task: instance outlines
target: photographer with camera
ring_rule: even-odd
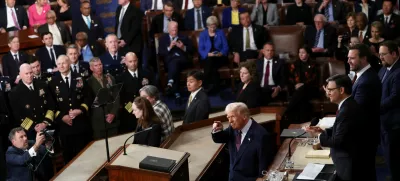
[[[48,140],[43,132],[37,132],[36,137],[36,141],[29,141],[25,132],[25,129],[21,127],[17,127],[12,129],[9,134],[9,139],[12,144],[8,149],[6,153],[6,162],[8,173],[7,180],[36,180],[40,181],[44,180],[48,180],[53,176],[49,174],[53,172],[49,164],[44,164],[46,161],[45,157],[52,151],[48,150],[52,147],[52,142]],[[45,146],[43,145],[45,142]],[[44,162],[42,163],[42,159]]]

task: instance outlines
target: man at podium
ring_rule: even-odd
[[[235,102],[227,105],[225,111],[230,124],[229,128],[223,129],[223,124],[219,121],[216,121],[213,125],[212,138],[215,143],[225,143],[228,145],[230,157],[230,164],[229,181],[247,181],[262,180],[262,171],[267,170],[268,166],[272,161],[274,156],[272,145],[275,143],[270,143],[267,131],[260,125],[250,117],[250,111],[244,103]]]

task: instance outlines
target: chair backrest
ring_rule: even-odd
[[[284,25],[282,26],[273,26],[269,27],[267,31],[268,31],[270,38],[275,47],[275,54],[277,55],[281,53],[289,53],[290,57],[297,56],[298,50],[304,43],[304,38],[303,33],[304,29],[302,26],[292,25]]]

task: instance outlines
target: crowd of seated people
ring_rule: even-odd
[[[159,94],[165,93],[181,99],[184,94],[188,94],[182,123],[187,124],[207,119],[211,109],[209,95],[221,91],[222,78],[218,69],[228,64],[231,71],[236,71],[240,82],[236,79],[235,100],[244,103],[250,108],[269,105],[275,101],[287,102],[286,110],[283,114],[290,122],[283,123],[283,127],[309,119],[310,115],[303,113],[312,111],[311,100],[318,96],[322,86],[317,80],[321,79],[318,64],[315,60],[320,57],[328,57],[344,63],[343,69],[348,73],[359,76],[350,60],[349,54],[355,45],[363,44],[369,47],[368,63],[375,72],[381,71],[380,75],[381,79],[386,78],[386,68],[396,64],[394,60],[388,67],[387,61],[389,54],[394,57],[399,53],[392,46],[389,53],[382,49],[381,43],[391,40],[400,41],[400,17],[396,13],[397,2],[386,0],[375,2],[364,0],[354,2],[351,11],[347,6],[348,2],[337,0],[322,0],[312,4],[299,0],[288,6],[282,18],[281,5],[266,0],[246,1],[235,0],[227,1],[178,0],[172,1],[141,0],[139,8],[128,0],[119,0],[115,18],[115,34],[104,35],[104,28],[98,14],[94,13],[90,1],[81,1],[78,15],[72,15],[68,1],[57,0],[58,7],[51,9],[49,2],[42,0],[30,4],[27,10],[14,0],[5,0],[5,7],[0,9],[0,32],[21,31],[32,27],[37,30],[44,45],[36,49],[34,57],[21,50],[19,36],[11,36],[8,40],[9,51],[1,58],[2,76],[8,76],[11,90],[0,87],[1,92],[14,94],[18,85],[29,91],[38,91],[38,94],[28,99],[38,100],[50,106],[41,112],[33,112],[25,117],[33,121],[29,128],[19,119],[13,118],[11,127],[23,126],[28,135],[28,139],[35,139],[34,133],[46,127],[61,129],[60,143],[67,164],[90,140],[105,138],[104,124],[108,125],[109,135],[143,130],[151,126],[150,139],[136,137],[135,143],[159,146],[173,131],[172,116],[168,107],[160,99]],[[272,40],[269,28],[290,25],[303,27],[302,45],[297,48],[298,54],[290,63],[281,58],[276,45]],[[104,111],[93,109],[89,105],[96,97],[98,89],[114,86],[120,83],[126,85],[122,90],[121,97]],[[150,51],[149,67],[143,67],[143,45],[152,46],[157,46],[157,51]],[[22,110],[36,109],[35,105],[18,103],[8,109],[10,115]],[[84,125],[78,125],[79,131],[71,131],[75,119],[85,119],[89,121]],[[35,115],[47,115],[48,111],[52,111],[53,115],[49,114],[47,122],[36,120]],[[62,96],[65,90],[69,90],[71,95],[77,102],[67,104],[72,100]],[[157,74],[157,66],[163,66],[168,75]],[[148,30],[142,31],[143,21],[150,22]],[[86,138],[77,143],[70,141],[79,136]],[[51,86],[42,93],[40,88],[44,84]],[[182,73],[185,80],[187,89],[182,89]],[[387,132],[398,134],[398,129],[390,130],[385,126]],[[162,76],[166,76],[166,82],[157,81]],[[199,62],[199,67],[194,67],[196,57]],[[73,20],[71,26],[63,21]],[[197,69],[186,72],[187,67]],[[145,38],[152,44],[146,45]],[[50,118],[57,121],[52,124]],[[224,6],[209,6],[219,4]]]

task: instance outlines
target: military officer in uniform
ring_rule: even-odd
[[[81,76],[73,73],[70,69],[70,65],[71,63],[67,55],[60,55],[57,59],[56,63],[59,73],[55,74],[49,84],[51,92],[56,100],[55,102],[57,109],[55,115],[55,121],[58,125],[61,144],[63,148],[63,157],[66,164],[83,149],[91,140],[91,136],[90,121],[88,116],[90,103],[90,95],[88,95],[88,88],[85,82]]]
[[[108,131],[108,135],[111,136],[117,135],[120,122],[117,118],[117,114],[119,109],[120,103],[119,97],[112,104],[108,104],[105,108],[106,112],[104,113],[102,108],[96,108],[92,109],[91,114],[91,120],[93,132],[93,139],[100,139],[105,137],[105,125]],[[92,95],[97,95],[98,91],[103,88],[109,88],[116,84],[116,80],[112,75],[108,74],[103,74],[103,68],[102,61],[98,57],[94,57],[89,61],[90,67],[91,72],[92,70],[92,75],[87,81]]]
[[[35,57],[34,56],[30,56],[28,60],[28,62],[30,65],[31,66],[34,78],[34,80],[38,80],[47,83],[50,81],[53,74],[51,73],[46,73],[41,71],[41,64],[39,60]]]
[[[79,48],[77,45],[73,44],[72,44],[68,46],[66,51],[69,58],[71,62],[71,71],[76,74],[78,74],[86,80],[90,75],[89,66],[90,65],[86,62],[82,61],[79,60]]]
[[[120,95],[121,95],[121,122],[119,131],[122,133],[131,132],[136,130],[137,121],[136,117],[132,113],[132,103],[135,98],[139,96],[139,90],[144,86],[149,84],[150,79],[148,76],[149,74],[138,67],[138,59],[135,53],[130,52],[125,55],[125,63],[127,67],[127,71],[123,72],[121,76],[121,81],[123,85]]]
[[[33,81],[33,73],[32,69],[30,65],[25,63],[20,66],[19,71],[19,75],[21,79],[16,87],[13,88],[9,95],[10,103],[13,113],[15,121],[12,126],[14,127],[21,126],[26,130],[27,134],[29,140],[34,140],[36,137],[36,133],[39,132],[48,126],[52,126],[54,118],[54,111],[55,107],[54,102],[49,91],[46,83],[39,81]]]

